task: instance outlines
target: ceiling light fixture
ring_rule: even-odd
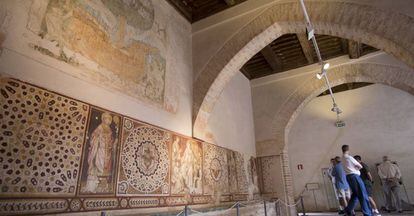
[[[329,63],[323,61],[317,42],[314,33],[314,29],[312,25],[304,3],[304,0],[299,0],[304,14],[306,25],[306,30],[308,38],[308,40],[312,40],[313,45],[318,58],[319,63],[321,66],[321,72],[317,73],[316,76],[319,79],[325,78],[324,79],[327,86],[332,100],[333,106],[331,110],[337,114],[337,122],[341,122],[344,127],[345,123],[343,121],[339,120],[339,116],[342,112],[342,111],[338,106],[335,99],[327,74],[327,70],[329,69],[330,65]]]

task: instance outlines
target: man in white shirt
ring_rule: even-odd
[[[392,194],[393,194],[396,201],[396,207],[398,212],[401,213],[403,212],[401,201],[399,193],[399,182],[401,182],[401,173],[399,167],[391,162],[388,158],[388,156],[383,156],[383,163],[381,163],[378,167],[378,173],[381,179],[383,184],[383,188],[386,198],[386,208],[388,212],[390,212],[392,204]]]
[[[346,178],[351,189],[352,193],[351,198],[347,206],[344,211],[338,212],[341,214],[352,215],[358,200],[360,204],[362,212],[364,216],[372,216],[372,210],[369,203],[369,198],[364,184],[360,176],[360,171],[358,171],[364,167],[349,154],[349,145],[343,145],[342,148],[343,155],[342,160],[343,167],[346,174]]]

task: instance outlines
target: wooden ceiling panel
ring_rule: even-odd
[[[192,23],[200,20],[237,5],[248,0],[168,0],[168,2],[178,10],[186,19]]]
[[[278,73],[312,64],[318,62],[316,53],[312,43],[308,41],[305,34],[285,34],[275,40],[254,56],[242,67],[241,71],[249,79],[254,79]],[[377,49],[361,43],[327,35],[316,35],[316,39],[323,59],[326,60],[340,56],[347,55],[351,58],[358,58],[361,56],[377,50]]]

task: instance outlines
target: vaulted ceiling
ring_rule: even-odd
[[[247,0],[168,0],[186,19],[192,23],[227,9],[241,3]]]
[[[241,70],[242,73],[250,80],[293,69],[316,63],[318,60],[312,42],[307,40],[306,34],[286,34],[276,39],[245,63]],[[369,53],[377,50],[377,49],[361,43],[341,38],[325,35],[316,35],[316,39],[323,59],[326,60],[340,56],[347,55],[352,59],[358,58]]]

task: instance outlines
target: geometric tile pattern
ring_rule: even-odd
[[[16,195],[23,196],[36,194],[36,196],[75,195],[79,172],[82,149],[89,106],[69,98],[17,81],[5,78],[0,78],[1,106],[0,116],[1,122],[0,135],[0,161],[1,165],[0,174],[0,180],[1,196],[7,196]]]
[[[251,170],[246,170],[245,160],[242,154],[223,148],[179,135],[141,122],[61,95],[17,80],[0,77],[0,176],[0,215],[14,215],[41,214],[113,209],[141,208],[210,203],[214,200],[224,202],[236,200],[246,200],[249,182],[246,176]],[[229,180],[233,186],[230,192]],[[13,196],[17,199],[7,199]],[[31,199],[21,199],[26,196]],[[116,193],[111,192],[116,188]]]

